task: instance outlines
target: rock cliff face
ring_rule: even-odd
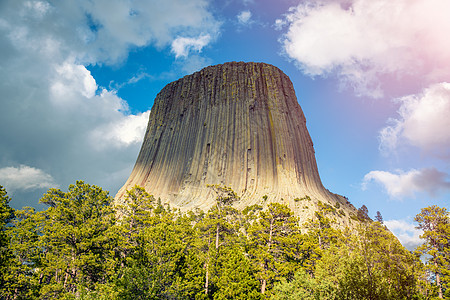
[[[336,215],[343,225],[349,221],[348,216],[356,211],[343,197],[331,193],[323,187],[319,176],[312,142],[306,127],[306,120],[297,99],[290,79],[279,68],[263,63],[232,62],[209,67],[171,83],[164,87],[156,98],[150,116],[145,138],[134,168],[129,178],[116,196],[116,201],[120,201],[126,190],[136,185],[143,186],[151,194],[174,207],[184,210],[199,208],[206,210],[213,205],[216,195],[207,184],[219,184],[230,186],[241,198],[235,207],[242,208],[249,205],[276,202],[288,204],[300,217],[307,218],[312,215],[320,201],[336,208]]]

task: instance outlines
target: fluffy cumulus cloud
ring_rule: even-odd
[[[450,11],[450,2],[445,0],[400,0],[396,1],[384,0],[320,0],[318,1],[301,1],[297,6],[291,7],[286,14],[275,22],[276,29],[285,31],[281,39],[282,46],[285,53],[305,74],[312,76],[336,76],[342,86],[353,89],[356,95],[373,98],[382,98],[390,94],[399,95],[412,94],[393,100],[399,105],[398,116],[389,120],[387,126],[380,131],[380,148],[384,154],[391,155],[395,149],[413,153],[413,147],[419,148],[423,159],[442,159],[447,163],[450,157],[450,83],[450,40],[445,38],[450,30],[450,19],[447,12]],[[431,195],[449,191],[448,175],[438,169],[447,170],[448,166],[440,164],[439,168],[429,168],[398,172],[376,171],[369,172],[364,179],[364,186],[373,181],[380,183],[390,196],[398,198],[411,197],[420,192],[425,192]]]
[[[277,20],[275,24],[277,28],[287,27],[287,31],[281,40],[285,52],[306,74],[319,75],[337,74],[343,83],[353,87],[357,94],[378,98],[383,96],[383,90],[390,80],[406,77],[410,80],[414,78],[427,84],[443,81],[450,77],[450,40],[445,38],[450,30],[450,20],[447,13],[450,9],[450,2],[443,0],[418,0],[414,1],[404,0],[393,1],[387,0],[353,0],[347,1],[335,0],[303,1],[297,6],[290,9],[283,19]]]
[[[97,85],[95,79],[92,77],[90,72],[84,66],[66,62],[61,65],[56,65],[54,71],[55,78],[52,80],[50,88],[52,99],[56,102],[60,101],[64,104],[68,104],[66,100],[74,100],[73,97],[78,98],[78,94],[85,98],[92,98],[95,94],[97,90]]]
[[[416,229],[414,225],[404,220],[388,220],[383,222],[388,228],[400,241],[407,249],[411,251],[415,250],[415,249],[424,242],[420,238],[422,231]]]
[[[0,116],[0,156],[1,180],[6,180],[10,190],[40,189],[58,185],[65,187],[79,178],[113,191],[118,189],[130,172],[146,128],[149,112],[131,113],[125,99],[121,99],[115,90],[98,86],[95,79],[86,67],[90,64],[115,64],[123,62],[130,50],[138,47],[151,46],[161,49],[170,49],[175,41],[185,41],[179,52],[183,57],[199,51],[218,36],[220,24],[211,13],[206,0],[166,0],[162,1],[84,0],[55,1],[35,0],[6,0],[1,3],[0,16],[0,78],[1,105]],[[20,203],[29,205],[34,203]]]
[[[27,190],[39,189],[44,188],[57,188],[58,186],[53,177],[42,170],[35,168],[23,165],[17,167],[5,167],[0,169],[0,184],[5,187],[8,191],[12,191],[20,189]]]
[[[182,1],[183,0],[153,1],[138,0],[134,1],[112,0],[102,0],[58,1],[54,2],[40,1],[23,1],[5,0],[2,6],[1,26],[9,31],[6,35],[17,45],[27,48],[32,48],[45,54],[58,54],[67,57],[71,56],[76,58],[78,62],[87,63],[96,63],[101,62],[114,63],[126,56],[130,48],[144,46],[152,44],[158,47],[163,47],[171,44],[174,39],[179,36],[194,37],[201,35],[215,37],[218,33],[220,23],[216,21],[208,9],[208,2],[204,0]]]
[[[189,53],[193,51],[197,52],[201,52],[204,47],[210,43],[211,36],[207,34],[208,35],[202,35],[198,37],[194,38],[184,37],[178,37],[173,41],[171,46],[172,48],[172,52],[175,54],[176,58],[183,57],[187,57]]]
[[[426,192],[431,196],[435,196],[442,191],[446,192],[450,191],[450,181],[447,180],[448,175],[433,168],[424,168],[426,169],[417,170],[413,169],[407,172],[399,171],[395,173],[384,171],[372,171],[364,176],[363,189],[366,189],[368,184],[373,181],[377,182],[383,186],[390,197],[395,198],[412,197],[419,192]]]
[[[380,131],[380,145],[382,150],[389,153],[400,145],[405,144],[416,146],[428,154],[434,155],[446,159],[450,159],[450,83],[439,83],[431,86],[418,94],[406,96],[396,100],[401,104],[398,112],[399,118],[390,120],[391,125],[387,126]]]
[[[105,146],[126,147],[132,144],[138,143],[141,144],[143,140],[144,134],[146,129],[150,111],[148,111],[135,115],[124,116],[113,122],[105,124],[93,130],[91,134],[92,143],[96,143],[96,147],[100,149],[104,148]]]

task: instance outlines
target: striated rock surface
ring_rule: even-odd
[[[260,63],[232,62],[209,67],[171,83],[164,87],[155,99],[142,147],[131,175],[115,197],[119,202],[124,193],[135,185],[143,186],[151,194],[174,207],[184,210],[199,208],[206,210],[213,205],[216,195],[207,184],[220,184],[232,187],[241,198],[235,207],[242,208],[249,205],[273,202],[286,203],[299,216],[305,219],[312,216],[320,201],[333,206],[338,221],[343,225],[350,221],[349,216],[357,211],[344,197],[329,192],[321,183],[315,158],[313,144],[306,127],[306,119],[298,102],[290,79],[279,69],[271,65]]]

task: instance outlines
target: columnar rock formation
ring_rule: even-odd
[[[288,204],[299,216],[310,217],[320,201],[339,209],[341,222],[347,223],[348,215],[355,212],[355,208],[342,197],[331,193],[323,187],[319,176],[312,142],[306,127],[306,120],[297,99],[290,79],[279,68],[263,63],[232,62],[209,67],[171,83],[164,87],[156,97],[141,150],[131,175],[116,197],[119,202],[125,191],[136,185],[143,186],[148,192],[175,207],[185,210],[196,208],[207,209],[213,205],[216,195],[207,185],[219,184],[231,187],[240,197],[237,208],[242,208],[249,205],[276,202]],[[311,199],[298,200],[307,196]]]

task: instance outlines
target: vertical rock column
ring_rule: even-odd
[[[214,204],[215,195],[207,184],[220,184],[232,187],[241,198],[238,208],[260,203],[265,194],[269,202],[275,201],[287,204],[300,215],[301,211],[294,199],[308,195],[316,202],[321,201],[331,204],[340,203],[346,205],[344,199],[326,190],[321,183],[314,154],[313,144],[306,127],[306,120],[298,102],[290,79],[279,68],[263,63],[253,63],[233,62],[209,67],[171,83],[164,87],[157,96],[150,114],[149,121],[143,144],[131,175],[115,197],[119,202],[125,191],[136,185],[143,186],[150,193],[171,205],[185,210],[195,208],[207,209]],[[310,215],[312,211],[302,213]]]

